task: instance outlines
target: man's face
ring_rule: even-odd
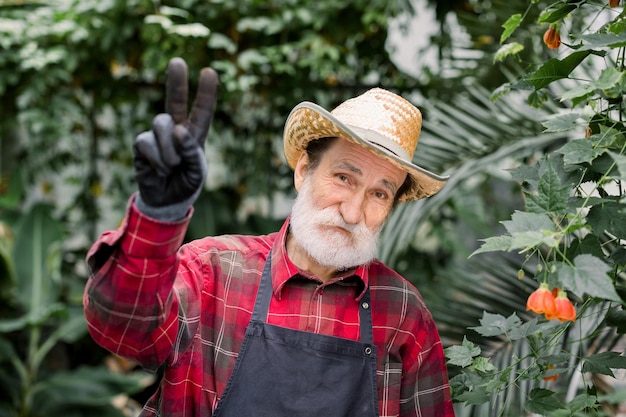
[[[368,263],[375,257],[378,237],[382,226],[393,206],[394,197],[406,178],[406,173],[387,161],[358,145],[339,138],[323,154],[319,163],[314,169],[310,169],[307,155],[302,156],[295,169],[295,184],[298,194],[292,213],[291,222],[291,231],[297,244],[306,251],[308,255],[321,265],[338,269],[343,269]]]

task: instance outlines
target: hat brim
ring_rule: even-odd
[[[432,196],[442,189],[449,177],[438,175],[408,161],[403,159],[389,150],[367,140],[367,131],[356,132],[358,128],[349,126],[340,121],[324,108],[312,102],[304,102],[297,105],[290,113],[286,121],[283,138],[284,152],[288,165],[294,170],[301,155],[305,150],[310,141],[327,137],[340,137],[362,146],[407,172],[412,178],[411,187],[399,198],[399,202],[406,202]]]

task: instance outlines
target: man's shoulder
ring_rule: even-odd
[[[371,285],[389,285],[395,287],[409,287],[409,290],[413,290],[417,292],[417,290],[413,284],[399,273],[378,259],[375,259],[368,267],[369,280]]]
[[[409,305],[421,310],[427,311],[422,295],[414,284],[394,270],[379,260],[376,260],[369,265],[369,282],[370,290],[378,297],[389,298],[393,300],[402,300]]]

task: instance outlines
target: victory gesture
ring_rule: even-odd
[[[137,135],[133,146],[135,174],[139,189],[138,205],[140,209],[146,205],[152,208],[182,205],[181,209],[186,210],[198,196],[204,182],[207,170],[204,152],[204,144],[214,113],[218,80],[217,74],[210,68],[202,68],[197,92],[190,116],[187,115],[188,92],[188,83],[187,66],[182,58],[174,58],[168,63],[166,87],[166,113],[159,114],[153,120],[152,129]]]

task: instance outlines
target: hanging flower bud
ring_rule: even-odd
[[[558,378],[558,374],[553,374],[555,375],[544,376],[542,379],[545,381],[556,381]],[[555,369],[555,366],[551,364],[548,364],[546,367],[546,371],[551,371],[549,370]]]
[[[614,8],[619,6],[620,1],[618,0],[609,0],[608,5],[609,3],[609,7]]]
[[[539,288],[530,295],[527,301],[526,310],[534,312],[538,314],[544,313],[548,319],[556,315],[556,310],[555,299],[547,284],[546,283],[542,283]]]
[[[561,43],[560,32],[556,24],[551,24],[543,36],[543,40],[547,47],[551,49],[558,49]]]
[[[556,313],[554,318],[558,319],[558,320],[563,322],[568,321],[576,322],[576,312],[575,308],[569,299],[568,299],[566,291],[559,289],[558,294],[555,300]]]

